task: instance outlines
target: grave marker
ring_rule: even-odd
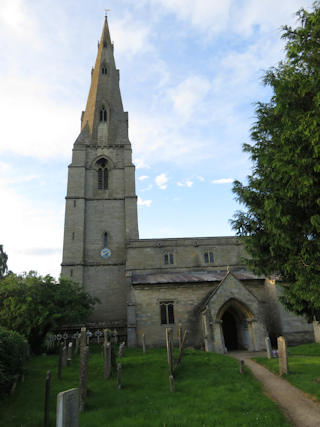
[[[79,423],[79,394],[78,389],[74,388],[63,392],[60,392],[57,396],[56,426],[57,427],[78,427]]]
[[[143,332],[142,337],[142,345],[143,353],[146,354],[146,346],[145,335]]]
[[[105,341],[104,346],[104,378],[107,379],[110,377],[111,371],[111,343],[107,342],[107,344]]]
[[[122,358],[124,355],[124,350],[125,342],[122,342],[119,347],[119,358]]]
[[[87,393],[88,371],[89,346],[85,346],[80,349],[80,412],[83,412],[85,407],[85,402]]]
[[[64,344],[62,350],[62,364],[64,367],[67,366],[67,358],[68,360],[67,348]]]
[[[272,348],[270,338],[267,336],[265,339],[267,354],[268,359],[272,359]]]
[[[46,379],[45,384],[45,396],[44,415],[44,427],[48,427],[49,425],[49,410],[50,394],[50,390],[51,372],[49,371],[47,371]]]
[[[121,381],[122,377],[122,367],[121,363],[118,363],[117,368],[117,387],[119,391],[122,387]]]
[[[285,338],[281,336],[277,338],[278,351],[279,359],[279,371],[280,375],[287,374],[289,373],[288,366],[288,356],[287,343]]]

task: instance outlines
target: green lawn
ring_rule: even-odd
[[[288,351],[289,357],[289,375],[283,377],[291,383],[291,384],[305,392],[315,397],[320,401],[320,344],[312,343],[314,344],[307,344],[293,347],[289,347]],[[277,374],[279,373],[279,363],[277,358],[272,359],[262,358],[253,358],[259,363],[263,365],[273,372]]]
[[[140,350],[126,349],[125,356],[122,360],[123,368],[123,390],[116,390],[116,374],[109,380],[103,380],[103,361],[101,351],[97,350],[90,355],[89,364],[89,389],[86,410],[80,417],[80,426],[94,427],[113,426],[123,427],[138,426],[247,426],[286,426],[290,425],[273,402],[261,392],[261,387],[246,368],[243,376],[239,372],[239,362],[227,356],[187,349],[175,377],[176,393],[170,393],[169,388],[167,359],[165,349],[150,349],[145,356]],[[46,371],[50,369],[52,373],[51,409],[50,418],[51,426],[55,426],[56,396],[58,392],[79,386],[79,357],[72,362],[72,366],[64,369],[62,381],[57,379],[57,356],[40,356],[29,361],[24,383],[19,384],[15,395],[7,398],[0,404],[0,419],[3,426],[35,427],[43,425],[44,385]]]

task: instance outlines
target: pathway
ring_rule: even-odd
[[[286,380],[272,373],[264,367],[253,361],[250,357],[257,357],[261,356],[266,357],[266,352],[257,352],[253,353],[245,352],[233,352],[229,355],[240,360],[244,360],[245,363],[255,376],[263,385],[266,392],[279,406],[294,425],[300,427],[320,427],[320,404],[310,399],[302,392],[293,386]]]

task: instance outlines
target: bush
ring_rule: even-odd
[[[16,332],[12,331],[0,326],[0,395],[8,393],[17,376],[23,373],[23,369],[27,354],[27,347],[28,345],[26,340],[23,336]]]

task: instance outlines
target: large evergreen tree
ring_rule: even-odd
[[[315,317],[320,321],[320,128],[320,2],[315,2],[311,12],[302,9],[297,12],[298,24],[296,28],[283,27],[283,37],[286,41],[286,57],[278,66],[267,71],[264,78],[264,83],[272,88],[273,92],[270,102],[256,104],[256,121],[251,130],[252,144],[244,144],[244,151],[249,152],[253,163],[252,173],[248,178],[247,186],[235,180],[233,191],[246,210],[235,213],[232,225],[239,236],[244,236],[244,244],[249,255],[248,264],[253,271],[267,275],[278,274],[285,285],[282,301],[288,309],[311,320]]]

